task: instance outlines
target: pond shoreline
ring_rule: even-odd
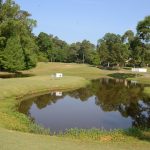
[[[106,73],[104,75],[102,70],[99,72],[103,74],[98,75],[96,70],[96,75],[93,75],[90,79],[86,79],[82,72],[78,74],[82,76],[83,74],[83,77],[77,77],[75,72],[75,76],[67,76],[62,79],[64,80],[56,80],[50,79],[50,77],[46,75],[37,76],[25,78],[8,79],[4,80],[0,80],[0,83],[2,86],[0,90],[1,91],[0,100],[0,127],[12,130],[22,131],[23,132],[43,134],[48,134],[48,132],[36,125],[31,123],[30,119],[23,114],[17,112],[16,107],[20,102],[21,98],[27,95],[37,94],[41,94],[44,92],[48,92],[58,90],[65,90],[67,91],[77,89],[81,87],[83,87],[89,84],[90,80],[92,80],[100,78],[105,77],[109,78]],[[87,78],[90,76],[86,75]]]
[[[1,107],[0,116],[1,114],[0,121],[0,126],[8,129],[17,130],[25,132],[34,132],[41,133],[43,129],[34,124],[32,124],[29,118],[23,114],[19,113],[16,108],[16,106],[20,103],[22,98],[31,95],[31,96],[36,95],[40,95],[47,92],[60,90],[65,91],[77,89],[88,85],[91,82],[81,77],[69,77],[69,76],[62,79],[57,80],[51,80],[48,78],[45,79],[45,84],[41,86],[40,85],[40,89],[35,86],[33,87],[32,85],[32,91],[31,88],[28,89],[27,85],[24,85],[27,87],[22,92],[20,88],[21,94],[17,91],[15,93],[12,88],[13,88],[13,86],[8,89],[10,90],[6,92],[12,93],[7,95],[4,90],[4,95],[5,96],[1,95],[0,102]],[[23,80],[26,80],[26,84],[27,84],[27,81],[31,82],[30,77],[27,79],[23,79],[23,77],[20,81],[21,84]],[[74,82],[70,83],[66,81],[73,80],[74,80]],[[38,80],[36,80],[35,79],[36,85],[38,81],[41,82]],[[61,83],[65,81],[65,85]],[[53,84],[57,84],[57,86],[55,85],[50,85]],[[12,124],[8,123],[12,121]],[[31,77],[32,79],[35,77]],[[47,82],[48,84],[47,86],[46,84]],[[40,84],[39,82],[38,85]],[[34,130],[35,127],[35,132]]]
[[[150,127],[148,121],[148,117],[142,117],[142,112],[143,114],[145,110],[148,114],[148,109],[150,108],[148,104],[149,98],[144,95],[143,90],[146,85],[137,83],[136,84],[126,80],[120,79],[101,78],[103,79],[94,80],[86,87],[71,91],[64,91],[60,90],[36,95],[27,96],[20,104],[18,108],[19,112],[23,113],[31,118],[33,118],[34,122],[46,128],[50,128],[51,132],[60,133],[58,132],[63,132],[67,129],[74,128],[78,128],[89,129],[94,128],[106,130],[121,129],[125,129],[135,127],[134,124],[141,127]],[[137,120],[137,115],[141,117]],[[143,124],[145,122],[148,123]],[[127,111],[130,110],[130,112]],[[126,114],[126,116],[123,115]]]

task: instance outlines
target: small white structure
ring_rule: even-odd
[[[56,96],[61,97],[62,96],[62,92],[56,92],[56,94],[55,92]]]
[[[145,68],[132,68],[132,72],[141,72],[146,73],[147,71],[147,69]]]
[[[138,82],[134,80],[131,80],[131,84],[132,84],[136,85]]]
[[[63,74],[61,73],[56,73],[55,77],[56,75],[56,78],[62,78],[63,76]]]

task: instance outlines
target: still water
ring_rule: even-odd
[[[135,126],[150,127],[150,97],[143,94],[143,92],[145,85],[139,84],[135,82],[129,82],[125,80],[102,79],[93,81],[90,85],[85,88],[80,89],[68,92],[64,92],[58,91],[54,92],[28,99],[29,100],[22,101],[19,107],[19,111],[27,115],[36,123],[46,128],[50,128],[51,132],[65,131],[65,129],[76,128],[82,128],[86,129],[95,128],[105,129],[107,130],[119,128],[127,128]]]

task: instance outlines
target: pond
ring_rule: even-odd
[[[59,91],[50,93],[32,98],[21,102],[19,108],[19,112],[23,113],[27,115],[36,123],[46,128],[50,128],[51,132],[65,131],[65,129],[76,128],[81,128],[85,129],[96,128],[109,130],[112,129],[121,128],[123,129],[131,127],[150,127],[150,97],[143,94],[143,92],[145,85],[139,84],[133,81],[120,80],[108,79],[101,79],[99,80],[92,81],[92,83],[85,88],[80,89],[68,92],[63,92]]]

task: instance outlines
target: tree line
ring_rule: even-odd
[[[122,35],[111,33],[106,33],[103,38],[99,39],[96,46],[87,40],[83,40],[82,42],[78,42],[70,44],[60,39],[56,36],[47,33],[41,32],[37,36],[32,33],[32,28],[36,27],[37,21],[31,18],[31,14],[28,12],[20,9],[20,6],[12,0],[6,0],[4,1],[0,0],[0,70],[12,71],[23,70],[32,68],[36,66],[37,62],[43,61],[46,62],[60,62],[73,63],[71,62],[80,63],[86,63],[94,65],[99,65],[107,67],[118,66],[118,67],[127,66],[145,66],[150,64],[150,16],[145,17],[142,21],[138,22],[136,30],[136,33],[130,30],[127,31]]]

